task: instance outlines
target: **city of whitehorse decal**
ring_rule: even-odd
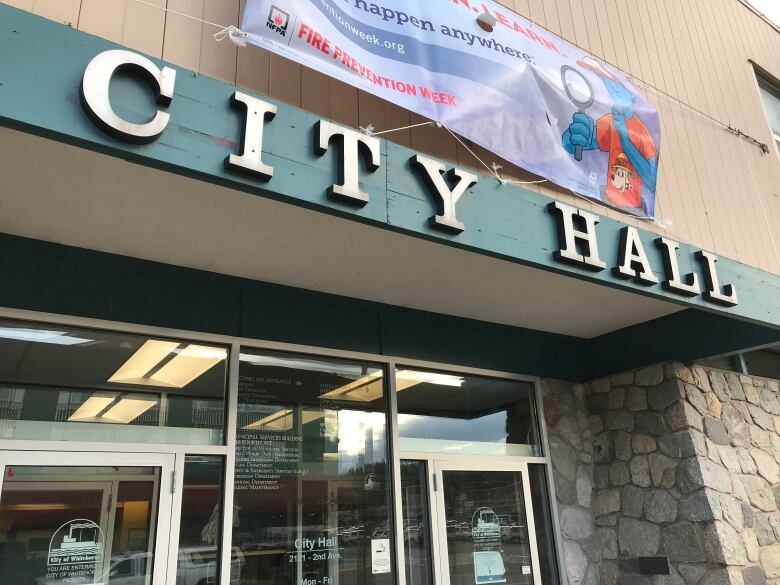
[[[130,123],[117,115],[109,102],[109,88],[112,77],[119,71],[132,71],[152,86],[160,106],[167,107],[173,100],[176,71],[169,67],[158,68],[149,58],[127,50],[110,50],[99,54],[89,63],[83,75],[80,92],[82,105],[89,118],[103,131],[119,140],[139,144],[153,142],[164,132],[170,119],[170,114],[159,109],[151,121],[143,124]],[[662,278],[653,271],[643,242],[636,228],[625,226],[620,230],[618,258],[611,272],[615,278],[632,281],[646,287],[659,285],[671,293],[685,297],[703,296],[706,301],[725,306],[734,306],[739,302],[734,284],[723,284],[719,281],[715,255],[705,251],[695,252],[701,270],[702,284],[696,271],[682,275],[677,254],[679,243],[664,237],[655,238],[654,247],[664,265]],[[367,174],[380,169],[380,141],[377,137],[325,120],[319,120],[312,128],[315,154],[322,156],[334,145],[339,153],[338,181],[324,188],[328,198],[359,208],[368,204],[369,195],[360,188],[360,160]],[[431,229],[457,236],[468,227],[457,218],[458,201],[480,180],[477,174],[454,167],[420,154],[416,154],[409,159],[410,166],[428,187],[435,213],[428,220]],[[262,160],[264,128],[278,114],[276,105],[236,90],[228,103],[243,115],[242,135],[238,154],[228,154],[223,163],[228,171],[250,176],[264,183],[273,179],[274,168]],[[597,272],[607,269],[607,264],[599,255],[597,232],[599,216],[559,202],[553,202],[546,207],[554,221],[558,239],[558,249],[553,252],[553,260]]]

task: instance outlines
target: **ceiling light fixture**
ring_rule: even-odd
[[[68,332],[62,331],[41,330],[37,329],[0,327],[0,338],[19,341],[23,341],[61,345],[76,345],[93,342],[93,340],[84,338],[68,336]]]
[[[75,422],[82,422],[97,419],[98,415],[106,409],[116,398],[119,394],[96,393],[86,400],[68,419],[68,421]]]
[[[370,402],[380,398],[383,394],[383,386],[382,382],[383,372],[379,370],[345,385],[320,395],[319,399],[344,400],[362,402]]]
[[[216,348],[198,345],[189,345],[181,350],[177,350],[177,356],[148,378],[164,385],[182,388],[203,374],[215,365],[225,360],[227,356],[227,350],[220,348]]]
[[[320,395],[319,399],[343,400],[347,401],[370,402],[379,398],[383,395],[382,370],[376,372],[360,378],[350,383]],[[396,393],[419,384],[424,383],[455,387],[462,387],[465,378],[459,376],[414,370],[397,370],[396,375]]]
[[[163,341],[157,340],[147,340],[108,380],[109,382],[139,384],[149,384],[148,380],[143,379],[147,374],[179,346],[178,342]]]
[[[179,388],[183,388],[217,364],[225,360],[228,354],[225,349],[192,344],[179,350],[179,342],[148,340],[109,378],[108,382]],[[158,366],[171,355],[175,356],[155,371]]]
[[[15,504],[9,507],[15,511],[28,512],[51,511],[61,511],[71,509],[74,507],[69,505],[60,503],[24,503],[22,504]]]
[[[150,409],[157,405],[157,400],[148,398],[143,396],[129,396],[122,399],[101,416],[102,421],[115,423],[128,424]]]
[[[321,410],[303,410],[302,415],[302,424],[307,424],[315,421],[325,417],[325,412]]]
[[[291,429],[293,424],[293,411],[289,409],[283,409],[247,425],[242,428],[246,430],[269,430],[286,431]]]
[[[465,381],[463,377],[454,375],[443,374],[439,373],[413,370],[400,370],[396,372],[396,390],[399,391],[421,383],[429,383],[439,385],[457,387],[461,387]]]

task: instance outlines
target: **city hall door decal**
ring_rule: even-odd
[[[534,502],[526,463],[489,462],[472,457],[437,460],[435,456],[424,457],[404,454],[401,464],[401,485],[406,585],[538,585],[542,582],[550,582],[546,569],[539,568],[533,506]]]
[[[174,455],[105,453],[39,452],[2,451],[0,455],[2,478],[0,482],[0,583],[25,585],[164,585],[168,561],[168,542],[171,507],[171,484],[174,462]]]

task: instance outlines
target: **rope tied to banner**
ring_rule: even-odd
[[[424,126],[430,126],[436,128],[444,128],[448,132],[502,185],[527,185],[542,184],[548,182],[546,179],[523,181],[503,178],[500,173],[503,167],[495,162],[489,165],[480,157],[455,133],[442,123],[434,121],[423,122],[376,132],[374,130],[375,126],[370,123],[365,126],[359,126],[360,131],[369,136],[376,136]],[[668,219],[659,219],[654,217],[637,215],[610,205],[604,206],[626,216],[657,225],[667,231],[673,223]],[[568,188],[573,196],[588,202],[599,202]]]
[[[154,4],[144,0],[133,0],[137,3],[154,8],[163,12],[172,14],[186,18],[211,26],[220,30],[212,35],[217,42],[219,42],[227,38],[236,45],[240,47],[247,47],[248,33],[244,32],[234,25],[226,26],[216,23],[188,14],[165,7]]]
[[[219,42],[227,38],[234,44],[240,47],[246,47],[247,45],[248,34],[237,27],[232,25],[222,29],[213,35],[214,39]]]
[[[723,122],[628,72],[617,65],[604,60],[604,62],[615,68],[634,82],[643,85],[645,89],[651,89],[657,94],[687,108],[694,113],[724,128],[730,133],[759,147],[764,155],[770,150],[765,144],[736,128]],[[518,181],[501,177],[499,172],[502,167],[494,162],[489,166],[451,130],[439,122],[431,121],[398,128],[375,132],[373,123],[359,129],[369,136],[375,136],[397,131],[428,125],[437,128],[444,128],[495,178],[503,185],[512,184],[517,185],[538,184],[547,183],[546,179],[530,181]],[[169,14],[173,14],[211,26],[220,30],[213,34],[215,41],[219,42],[227,38],[238,47],[247,47],[248,33],[233,25],[227,26],[210,21],[144,0],[132,0],[138,4],[142,4]],[[671,220],[659,220],[655,218],[644,216],[639,216],[608,206],[611,209],[641,220],[661,225],[665,230],[671,225]],[[544,30],[556,34],[546,27],[537,23],[529,16],[531,27],[539,26]],[[567,189],[575,196],[587,201],[594,201],[572,190]],[[576,47],[584,51],[584,48],[569,40]],[[775,244],[775,254],[779,253]]]
[[[512,184],[518,185],[533,184],[540,184],[548,181],[544,179],[529,181],[520,181],[502,178],[499,172],[503,167],[494,162],[490,165],[483,161],[464,141],[445,125],[437,121],[427,121],[396,128],[389,129],[377,132],[374,131],[375,126],[371,123],[365,126],[359,126],[359,129],[368,136],[379,136],[385,134],[426,126],[445,129],[495,178],[503,185]]]
[[[368,136],[377,136],[385,134],[424,126],[428,126],[440,128],[443,127],[441,123],[433,121],[425,121],[427,122],[418,123],[401,127],[375,132],[374,130],[375,126],[371,123],[364,127],[360,126],[358,127],[362,132]]]

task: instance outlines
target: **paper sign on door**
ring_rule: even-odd
[[[372,574],[389,573],[391,572],[390,550],[390,539],[372,539],[371,549],[372,551]]]
[[[474,560],[475,582],[478,585],[494,583],[502,583],[506,582],[506,571],[500,551],[480,551],[473,553]]]

